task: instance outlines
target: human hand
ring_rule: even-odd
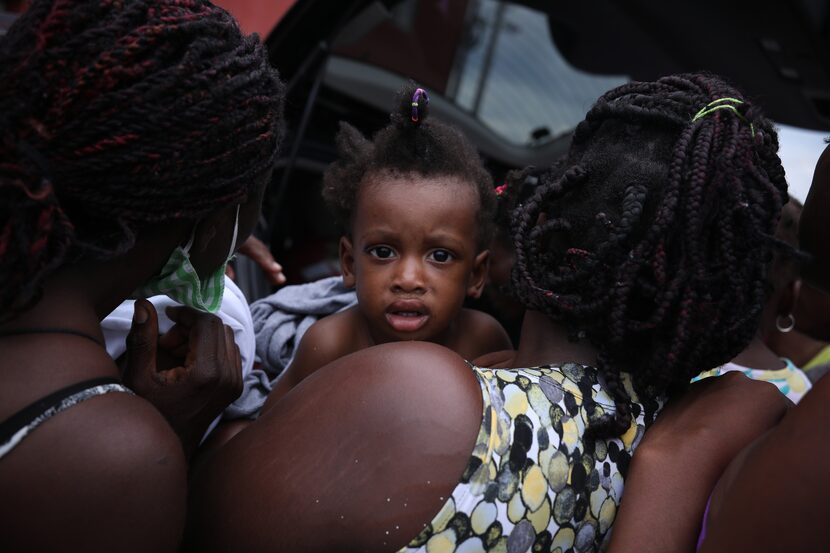
[[[281,285],[286,282],[286,278],[283,272],[282,266],[276,262],[267,245],[251,234],[242,244],[237,252],[248,257],[255,261],[264,272],[269,282],[274,285]],[[235,274],[233,269],[229,264],[227,268],[227,273],[230,278],[235,279]]]
[[[166,313],[176,324],[164,335],[159,336],[157,314],[152,304],[145,300],[136,300],[131,330],[127,337],[126,361],[123,378],[126,385],[138,395],[153,404],[167,419],[179,436],[187,455],[195,449],[211,421],[229,404],[242,393],[241,357],[232,332],[216,315],[199,312],[188,307],[168,307]]]

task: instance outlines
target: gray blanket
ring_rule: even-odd
[[[341,276],[322,279],[308,284],[288,286],[250,305],[256,342],[256,358],[259,363],[245,378],[243,394],[225,411],[224,419],[249,418],[256,417],[278,377],[292,361],[298,344],[306,331],[318,319],[356,304],[356,293],[344,287]]]

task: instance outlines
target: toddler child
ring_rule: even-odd
[[[401,93],[399,110],[391,115],[391,122],[369,141],[355,128],[343,122],[337,137],[339,159],[324,174],[324,199],[345,229],[339,245],[341,268],[345,285],[356,289],[357,305],[317,321],[303,336],[293,361],[270,394],[267,406],[317,369],[345,355],[380,343],[408,340],[430,341],[446,346],[469,360],[488,352],[513,348],[505,331],[494,318],[482,312],[462,307],[466,297],[479,298],[485,283],[495,204],[492,181],[473,146],[458,130],[434,120],[427,121],[428,97],[424,90],[411,85]]]

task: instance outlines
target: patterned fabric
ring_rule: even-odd
[[[40,425],[61,412],[93,397],[114,392],[134,393],[125,386],[110,378],[100,378],[71,386],[50,395],[28,406],[0,423],[0,460],[9,453],[25,438]]]
[[[165,295],[179,303],[204,312],[215,313],[219,310],[224,296],[225,273],[227,264],[232,260],[236,249],[238,234],[238,222],[240,207],[239,203],[236,207],[236,217],[230,247],[225,262],[205,278],[201,278],[192,264],[189,253],[194,241],[197,226],[193,227],[189,240],[185,246],[176,246],[161,271],[133,293],[132,299],[147,298],[160,295]]]
[[[815,368],[827,365],[830,365],[830,344],[821,349],[818,354],[811,359],[803,365],[802,369],[807,372]]]
[[[779,370],[767,370],[755,369],[732,363],[728,363],[720,367],[703,372],[691,381],[694,382],[712,376],[719,376],[727,372],[737,371],[741,372],[751,379],[763,381],[773,384],[796,405],[813,385],[806,374],[792,363],[789,359],[783,358],[786,366]]]
[[[632,398],[633,425],[620,439],[594,440],[584,436],[587,424],[615,411],[613,400],[599,385],[596,368],[574,364],[520,369],[473,369],[481,387],[484,407],[481,428],[469,463],[460,483],[431,522],[401,553],[448,553],[554,551],[599,551],[605,546],[622,496],[624,478],[634,449],[661,407],[663,402],[638,402],[628,378],[622,380]]]

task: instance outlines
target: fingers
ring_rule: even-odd
[[[234,400],[241,395],[243,386],[241,354],[235,340],[234,331],[229,327],[225,325],[225,343],[227,363],[228,377],[231,383],[229,387],[229,392]]]
[[[216,317],[213,315],[203,313],[189,307],[183,306],[168,306],[165,310],[166,315],[176,324],[165,333],[158,338],[158,345],[171,355],[180,359],[184,359],[187,355],[190,348],[191,334],[193,329],[203,317]]]
[[[151,373],[155,371],[156,361],[156,351],[158,336],[158,323],[157,314],[153,305],[145,299],[140,299],[135,302],[132,325],[127,337],[127,356],[124,379],[132,383],[149,378]]]
[[[224,400],[224,406],[232,401],[242,393],[241,355],[235,341],[233,330],[224,324],[218,316],[197,311],[187,307],[167,307],[167,315],[177,323],[160,340],[167,351],[183,359],[193,385],[199,388],[214,388]],[[170,374],[167,378],[176,379],[178,375]]]
[[[266,244],[254,236],[250,236],[240,247],[238,252],[250,258],[259,265],[270,282],[275,285],[280,285],[286,283],[286,278],[283,273],[283,268],[274,258],[270,250]]]
[[[215,317],[215,315],[204,313],[187,306],[168,306],[165,310],[165,312],[170,319],[175,323],[182,325],[189,329],[193,327],[199,319],[205,316]]]
[[[190,328],[180,324],[176,324],[165,333],[160,336],[158,340],[158,346],[164,349],[173,355],[177,355],[182,357],[185,355],[190,333]]]

